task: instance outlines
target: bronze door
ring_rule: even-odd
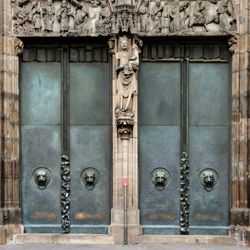
[[[144,234],[227,234],[229,222],[229,197],[230,133],[229,68],[227,47],[222,44],[202,45],[180,44],[158,44],[146,43],[143,50],[139,81],[139,160],[140,182],[140,201],[141,223]]]
[[[110,194],[111,152],[111,130],[110,101],[111,91],[109,75],[109,60],[106,46],[101,44],[84,44],[80,45],[65,45],[51,46],[27,45],[22,58],[21,69],[21,155],[22,177],[22,200],[23,222],[25,232],[54,233],[62,232],[83,233],[107,233],[110,222]]]

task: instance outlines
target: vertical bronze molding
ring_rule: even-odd
[[[70,166],[69,157],[66,155],[62,155],[61,164],[61,221],[62,233],[69,233],[70,231]]]
[[[68,47],[63,47],[62,50],[62,108],[62,145],[61,168],[61,221],[62,233],[70,233],[70,155],[70,147],[69,142],[70,144],[69,135],[69,85],[69,71],[68,67],[69,57]]]
[[[189,119],[188,115],[189,107],[188,109],[189,102],[188,98],[189,80],[189,76],[188,71],[189,63],[188,59],[184,60],[182,58],[181,63],[181,156],[180,161],[181,165],[180,174],[180,234],[189,234],[189,195],[190,197],[189,190],[189,172],[190,174],[189,165],[188,147],[189,131]]]

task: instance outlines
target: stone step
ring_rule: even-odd
[[[228,236],[224,236],[204,235],[141,235],[143,236],[138,236],[138,243],[141,244],[193,244],[202,244],[221,245],[236,245],[237,243],[236,239],[232,237]]]
[[[14,235],[12,243],[15,244],[27,244],[31,243],[42,244],[114,244],[114,240],[112,236],[105,235],[99,234],[46,234],[45,233],[41,234],[33,233],[35,234],[26,233],[28,234],[20,234]]]

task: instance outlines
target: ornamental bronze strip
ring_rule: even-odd
[[[61,221],[62,233],[70,233],[70,149],[69,126],[69,70],[68,66],[69,58],[68,47],[63,47],[62,50],[62,108],[62,145],[61,168]]]
[[[188,59],[181,60],[181,156],[180,161],[181,165],[180,174],[180,234],[189,234],[189,195],[190,197],[189,188],[189,176],[190,172],[189,168],[188,143],[189,137],[188,139],[189,129],[189,108],[188,106],[189,102],[188,98],[189,80],[189,70],[188,72],[189,63]]]

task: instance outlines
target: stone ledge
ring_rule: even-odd
[[[43,244],[114,244],[114,240],[112,236],[95,234],[67,234],[69,235],[61,234],[37,234],[33,233],[35,234],[22,234],[14,235],[12,244],[28,244],[32,243]]]
[[[188,235],[190,236],[182,235],[167,235],[169,236],[163,235],[145,235],[137,237],[137,240],[139,244],[156,244],[157,241],[157,244],[202,244],[207,245],[205,244],[214,245],[236,245],[237,241],[232,237],[228,236],[221,236],[201,235]]]

